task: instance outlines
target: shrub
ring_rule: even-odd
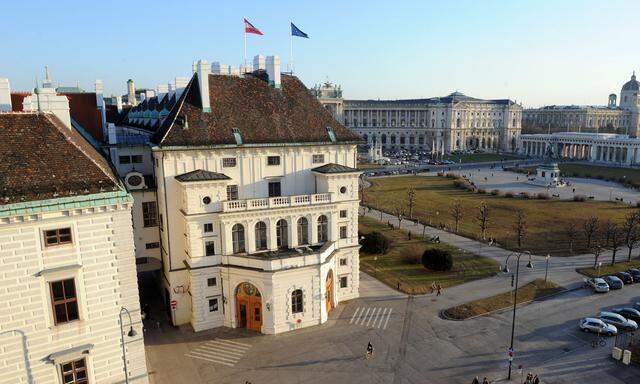
[[[437,176],[441,177],[444,176],[444,172],[440,171],[441,172],[437,172]]]
[[[425,250],[422,256],[422,263],[425,268],[435,271],[450,271],[453,266],[453,258],[450,252],[442,249],[434,248],[429,249]]]
[[[514,193],[509,191],[510,192],[506,192],[504,195],[504,197],[508,198],[512,198],[516,195]]]
[[[364,236],[362,243],[362,250],[367,253],[372,254],[386,254],[390,247],[391,243],[389,239],[380,232],[372,232]]]
[[[456,174],[452,173],[446,173],[445,177],[451,179],[455,179],[459,177]]]
[[[519,194],[521,198],[526,199],[528,199],[532,196],[527,192],[522,192]]]
[[[547,193],[543,192],[539,192],[538,194],[537,192],[536,198],[542,200],[548,200],[552,197]]]
[[[576,194],[578,195],[574,195],[573,200],[573,201],[578,202],[582,202],[586,201],[586,196],[581,194]]]
[[[425,248],[423,245],[417,244],[412,244],[407,247],[403,256],[404,261],[409,264],[421,264],[422,260],[422,256],[424,252]]]
[[[479,189],[477,189],[477,193],[482,194],[486,194],[486,190],[481,188]]]
[[[498,189],[494,189],[491,191],[491,195],[495,196],[499,196],[500,195],[500,191]]]

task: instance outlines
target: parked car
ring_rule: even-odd
[[[619,289],[623,288],[624,284],[622,280],[615,276],[612,275],[604,277],[604,281],[609,285],[610,289]]]
[[[625,308],[616,308],[611,310],[611,312],[618,314],[628,319],[632,320],[636,322],[640,321],[640,311],[636,309],[627,307],[623,307]]]
[[[597,318],[584,318],[580,320],[579,325],[580,329],[585,332],[591,332],[605,335],[610,336],[616,335],[618,332],[617,328],[614,325],[608,324],[601,320]]]
[[[626,272],[622,272],[622,271],[614,274],[614,276],[615,276],[622,280],[624,284],[633,284],[634,281],[632,275]]]
[[[634,302],[633,308],[639,310],[640,310],[640,302],[636,302],[635,304]]]
[[[611,312],[603,311],[599,313],[599,318],[606,323],[616,326],[617,329],[625,329],[634,331],[638,329],[638,325],[635,321],[626,319],[624,316]]]
[[[609,291],[609,286],[605,281],[604,279],[600,278],[588,278],[590,279],[585,279],[585,285],[591,288],[596,292],[601,293],[605,293]]]
[[[640,269],[634,268],[632,268],[627,271],[633,278],[635,283],[636,282],[640,282]]]

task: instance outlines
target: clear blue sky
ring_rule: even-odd
[[[103,79],[107,94],[124,92],[126,79],[133,78],[137,87],[152,87],[178,76],[190,76],[191,61],[199,58],[237,65],[241,63],[243,50],[242,19],[244,15],[266,34],[260,37],[249,35],[248,54],[280,54],[284,70],[289,54],[289,20],[311,36],[309,40],[295,38],[294,49],[297,75],[309,86],[327,79],[341,84],[346,98],[409,98],[439,96],[458,90],[473,96],[487,98],[512,98],[531,106],[556,103],[605,104],[609,93],[618,92],[633,70],[640,71],[639,23],[640,1],[540,0],[398,1],[265,1],[163,1],[51,1],[33,0],[3,4],[0,77],[9,77],[14,89],[25,90],[33,87],[35,76],[42,78],[43,65],[48,64],[55,81],[72,86],[78,81],[86,89],[92,89],[93,79]]]

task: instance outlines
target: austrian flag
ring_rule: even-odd
[[[258,35],[263,35],[263,33],[249,22],[245,17],[244,19],[245,33],[257,34]]]

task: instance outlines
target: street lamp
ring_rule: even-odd
[[[519,252],[516,257],[516,269],[515,280],[514,301],[511,333],[510,348],[511,353],[513,351],[514,343],[515,325],[516,317],[517,297],[519,277],[519,272],[520,258],[523,253]],[[513,253],[508,256],[502,269],[502,273],[509,273],[508,264],[510,257],[515,253]],[[532,258],[530,250],[523,252],[529,255],[529,259],[526,267],[533,270]],[[511,355],[509,361],[508,376],[508,380],[511,380],[512,364],[512,358]]]
[[[124,338],[123,320],[122,317],[123,313],[126,313],[129,319],[129,324],[130,328],[127,334],[128,337],[132,337],[136,336],[136,333],[132,326],[132,319],[130,313],[126,308],[122,307],[119,314],[120,324],[120,332],[122,347],[123,361],[124,365],[125,379],[125,383],[129,383],[128,367],[127,366],[126,354]]]

